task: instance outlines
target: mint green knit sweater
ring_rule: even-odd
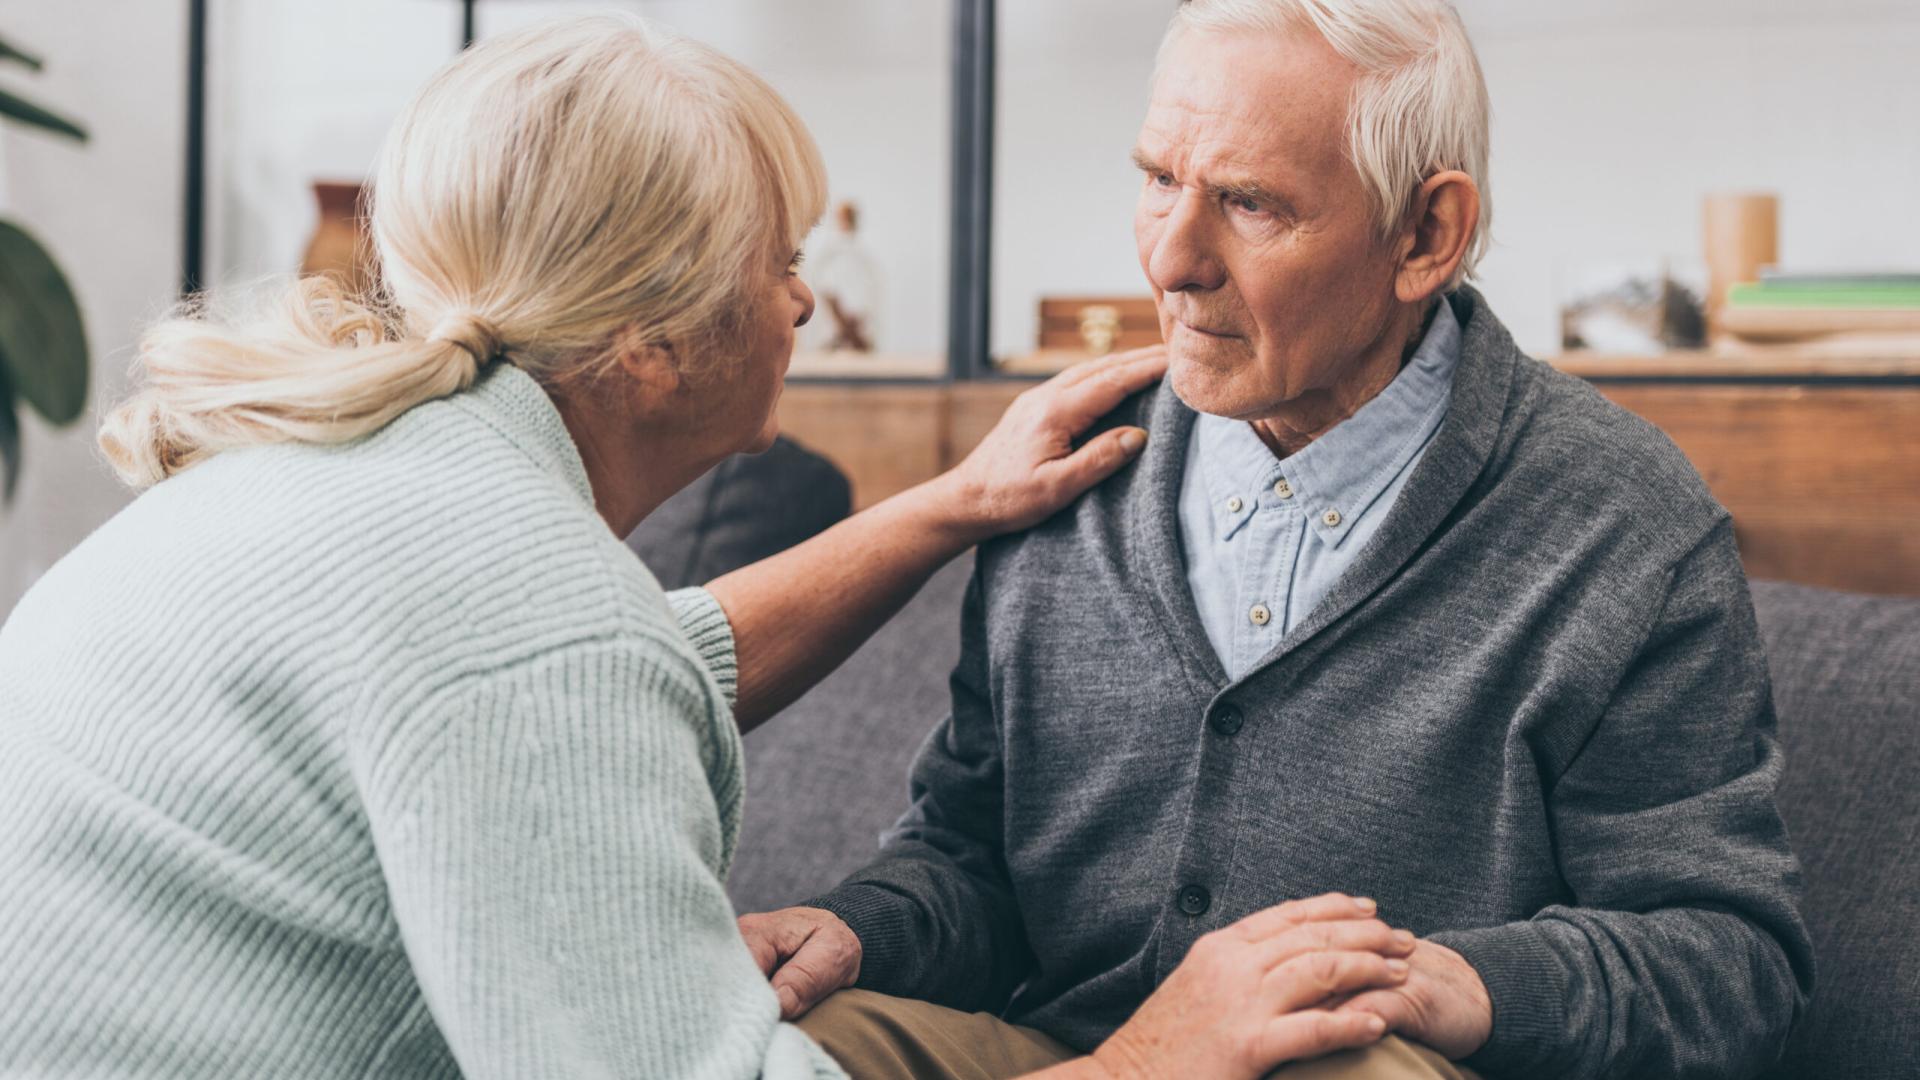
[[[839,1077],[841,1071],[797,1029],[779,1023],[777,1002],[738,936],[723,885],[741,817],[741,744],[731,715],[732,633],[715,601],[699,589],[668,596],[595,513],[583,465],[552,403],[528,375],[505,366],[464,394],[416,408],[373,437],[341,447],[278,446],[225,453],[150,490],[48,572],[0,629],[0,1077]]]

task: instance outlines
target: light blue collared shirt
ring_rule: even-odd
[[[1387,388],[1299,452],[1279,460],[1248,424],[1202,413],[1193,427],[1183,476],[1179,515],[1189,583],[1205,632],[1229,677],[1238,680],[1312,611],[1354,561],[1383,522],[1445,417],[1462,335],[1449,303],[1442,299],[1417,350]]]

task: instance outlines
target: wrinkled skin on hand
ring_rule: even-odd
[[[821,908],[794,907],[769,913],[741,916],[737,925],[759,967],[768,977],[779,1001],[782,1020],[795,1021],[832,992],[852,985],[858,976],[862,955],[859,939],[841,918]]]

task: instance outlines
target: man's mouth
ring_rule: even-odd
[[[1230,338],[1238,336],[1223,328],[1217,329],[1195,324],[1182,319],[1176,321],[1185,328],[1193,332],[1207,337],[1222,338]]]

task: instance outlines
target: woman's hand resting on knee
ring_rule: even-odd
[[[1138,1080],[1178,1076],[1258,1079],[1284,1063],[1374,1043],[1385,1035],[1386,1023],[1372,1013],[1334,1011],[1334,1006],[1359,992],[1396,986],[1407,978],[1415,937],[1373,918],[1374,903],[1340,894],[1330,894],[1271,907],[1200,938],[1160,988],[1091,1056],[1031,1075],[1030,1080]]]

